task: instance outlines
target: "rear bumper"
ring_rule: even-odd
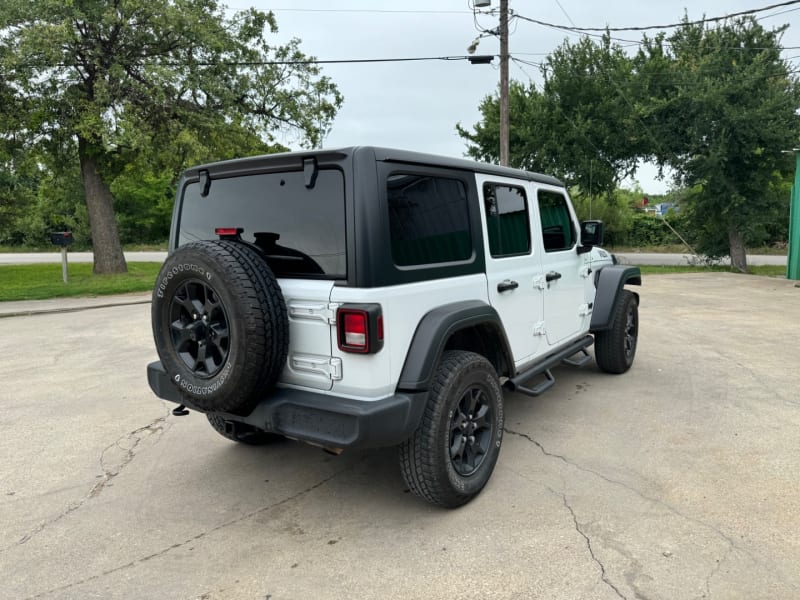
[[[247,415],[236,415],[228,413],[215,413],[227,420],[236,423],[243,423],[261,429],[322,446],[337,448],[371,448],[397,445],[411,436],[418,426],[425,408],[427,392],[399,393],[384,399],[372,401],[362,401],[300,390],[276,388]],[[147,366],[148,381],[152,390],[159,398],[181,404],[200,412],[206,412],[192,405],[190,399],[182,397],[159,361]]]

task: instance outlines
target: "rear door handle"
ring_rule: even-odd
[[[547,282],[548,282],[554,281],[559,279],[563,276],[560,273],[553,271],[547,273],[545,278]]]
[[[508,291],[513,290],[519,287],[518,282],[510,280],[505,280],[497,284],[497,291],[501,293]]]

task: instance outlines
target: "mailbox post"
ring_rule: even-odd
[[[62,262],[62,277],[65,284],[68,282],[68,272],[67,249],[73,242],[73,237],[72,232],[66,231],[60,232],[51,232],[50,235],[51,243],[56,246],[59,246],[61,250]]]

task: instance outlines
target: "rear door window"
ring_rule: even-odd
[[[472,244],[466,188],[462,181],[438,176],[410,174],[393,174],[387,178],[387,191],[392,257],[396,266],[411,266],[447,263],[467,260],[472,257]]]
[[[520,187],[489,183],[485,183],[483,188],[484,196],[484,207],[486,216],[490,253],[493,258],[529,254],[531,247],[530,227],[527,202],[524,189]]]
[[[190,183],[184,189],[179,226],[179,246],[193,241],[218,239],[214,228],[239,228],[243,229],[242,239],[258,245],[266,255],[268,263],[278,277],[304,277],[334,279],[346,279],[346,237],[344,181],[342,172],[335,169],[321,169],[314,186],[306,188],[303,171],[251,175],[212,180],[207,197],[201,197],[200,183]]]

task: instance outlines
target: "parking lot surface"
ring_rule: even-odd
[[[785,280],[721,274],[647,276],[641,289],[640,340],[634,369],[622,376],[603,375],[595,366],[556,369],[557,385],[540,399],[506,395],[506,433],[498,465],[485,491],[473,502],[453,512],[435,508],[406,493],[393,449],[330,455],[290,440],[263,447],[240,446],[215,434],[201,414],[173,417],[170,406],[154,397],[146,384],[145,365],[156,358],[150,333],[149,306],[142,303],[0,319],[4,349],[0,403],[0,598],[133,598],[240,599],[414,598],[591,599],[800,598],[800,358],[800,288]]]

